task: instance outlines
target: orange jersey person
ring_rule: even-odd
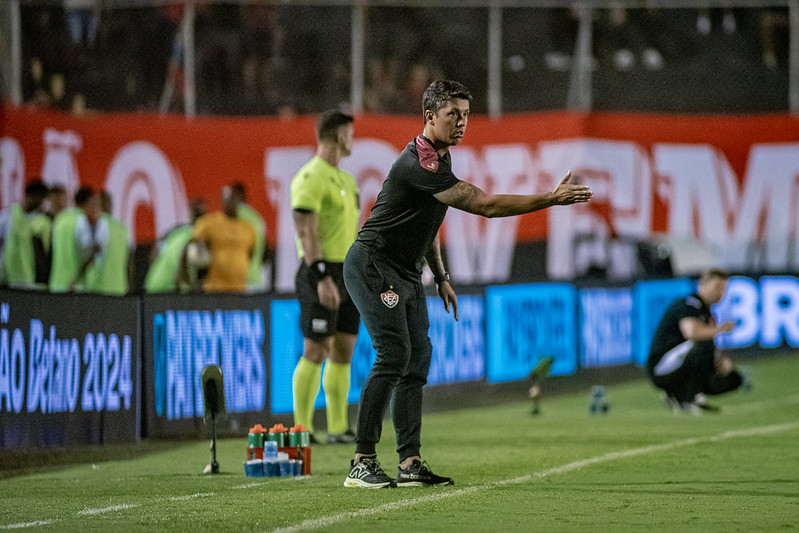
[[[192,240],[202,242],[210,253],[210,261],[203,287],[205,291],[246,291],[249,263],[255,244],[256,236],[251,224],[236,217],[237,206],[238,202],[230,192],[230,188],[226,186],[223,190],[223,211],[204,215],[198,219],[192,232]]]

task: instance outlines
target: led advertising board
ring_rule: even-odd
[[[224,294],[171,295],[154,294],[143,296],[143,362],[145,417],[145,427],[147,436],[165,436],[199,432],[203,424],[204,407],[200,377],[204,365],[217,364],[222,368],[227,415],[219,429],[243,431],[252,424],[265,422],[269,412],[266,343],[268,333],[266,319],[269,315],[269,299],[262,295]]]
[[[134,298],[13,291],[0,291],[0,448],[9,448],[134,442],[140,439],[139,323],[138,299]]]
[[[436,297],[427,298],[430,325],[429,336],[434,349],[428,379],[428,385],[442,384],[482,379],[484,373],[483,324],[484,302],[481,296],[463,295],[458,298],[459,310],[459,321],[455,322],[453,316],[444,311],[442,301]],[[273,300],[271,311],[271,411],[278,414],[291,413],[293,409],[292,380],[295,367],[302,354],[303,340],[299,327],[299,303],[295,300]],[[375,360],[376,354],[365,327],[362,322],[352,360],[350,391],[347,398],[350,403],[357,403],[365,380]],[[325,398],[321,387],[314,404],[318,408],[325,407]]]
[[[765,276],[755,280],[749,278],[736,276],[729,280],[725,296],[713,309],[718,323],[731,319],[737,325],[730,334],[721,334],[716,337],[717,345],[722,348],[744,348],[757,345],[763,348],[774,348],[786,345],[794,348],[799,347],[799,279],[792,276]]]
[[[687,278],[645,281],[636,283],[633,290],[634,306],[634,348],[633,361],[642,366],[646,363],[652,338],[659,322],[668,307],[679,298],[683,297],[695,291],[695,282]]]
[[[580,365],[587,368],[607,366],[630,363],[632,359],[633,337],[632,323],[633,317],[633,294],[631,289],[584,289],[579,291],[580,303]]]
[[[573,373],[577,367],[577,304],[576,289],[569,284],[531,284],[487,287],[486,295],[487,380],[492,383],[524,379],[543,357],[553,357],[554,361],[550,371],[551,375],[565,375]]]

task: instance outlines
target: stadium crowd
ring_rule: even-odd
[[[618,6],[594,10],[592,53],[595,107],[621,110],[710,111],[780,111],[787,107],[788,8],[626,9]],[[183,3],[101,8],[95,0],[65,0],[63,4],[22,4],[24,100],[33,105],[76,111],[183,111]],[[209,115],[271,115],[316,113],[350,99],[351,8],[347,6],[198,2],[194,27],[197,113]],[[478,95],[487,93],[488,47],[487,8],[453,9],[444,20],[434,8],[370,6],[366,9],[364,110],[373,113],[416,114],[422,91],[434,78],[460,79]],[[503,10],[503,55],[502,84],[505,110],[511,112],[564,108],[578,25],[576,8],[507,8]],[[475,98],[475,113],[486,112],[484,98]],[[652,87],[665,89],[653,99]]]

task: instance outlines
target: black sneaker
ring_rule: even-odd
[[[398,468],[398,474],[396,482],[397,487],[418,486],[444,486],[453,485],[454,482],[452,478],[440,476],[433,473],[425,461],[414,460],[412,464],[407,468]]]
[[[377,488],[384,488],[396,486],[394,480],[388,476],[381,468],[375,455],[370,457],[363,457],[356,463],[351,460],[351,469],[344,483],[344,487]]]
[[[349,428],[345,432],[337,434],[329,433],[327,436],[327,444],[351,444],[355,443],[356,435]]]

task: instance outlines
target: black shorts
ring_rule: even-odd
[[[300,328],[304,337],[316,341],[320,341],[337,333],[357,335],[359,330],[360,322],[360,315],[349,295],[343,282],[343,263],[327,263],[327,268],[339,291],[340,297],[340,306],[336,311],[324,307],[319,301],[317,290],[317,283],[305,261],[301,261],[295,280],[296,293],[300,304]]]

